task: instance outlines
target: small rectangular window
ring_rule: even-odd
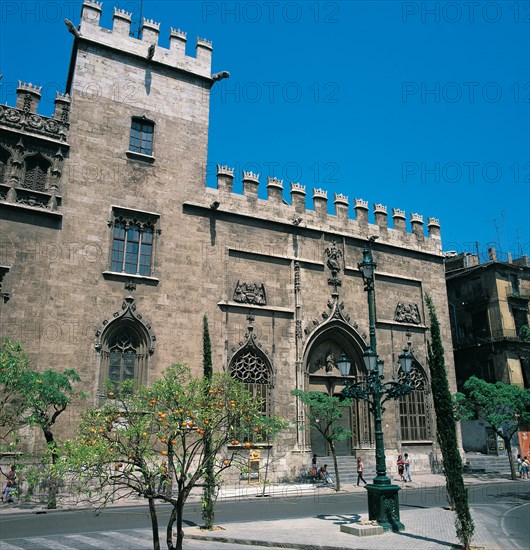
[[[151,121],[144,118],[132,118],[129,148],[130,151],[146,155],[153,155],[153,145],[154,123]]]

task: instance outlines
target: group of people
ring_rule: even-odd
[[[520,454],[517,457],[519,476],[522,479],[530,479],[530,459],[526,456],[525,455],[522,459]]]
[[[410,462],[408,453],[404,453],[404,455],[398,455],[397,464],[398,469],[398,473],[400,477],[400,481],[405,482],[412,482],[410,471]]]
[[[334,483],[327,469],[327,464],[325,464],[321,467],[317,469],[317,455],[313,453],[311,469],[311,475],[314,480],[321,480],[330,483]],[[410,473],[410,462],[408,452],[403,455],[405,456],[399,455],[397,461],[398,471],[401,481],[405,482],[406,481],[410,482],[412,481]],[[357,457],[356,467],[357,471],[357,486],[360,486],[361,481],[366,485],[367,483],[363,476],[364,472],[364,465],[360,457]]]
[[[317,466],[317,455],[313,454],[312,460],[311,471],[311,476],[313,480],[320,480],[326,483],[332,484],[333,482],[330,474],[328,470],[328,466],[329,465],[325,464],[319,468]]]

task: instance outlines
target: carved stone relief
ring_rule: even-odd
[[[238,281],[234,293],[233,300],[237,302],[255,305],[266,305],[266,293],[264,284],[248,283]]]
[[[403,323],[421,324],[421,318],[418,306],[417,304],[406,304],[402,302],[398,302],[395,310],[394,319],[395,321]]]

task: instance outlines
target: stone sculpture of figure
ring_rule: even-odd
[[[334,355],[331,351],[326,357],[326,363],[325,367],[326,369],[326,373],[329,373],[333,371],[333,370],[336,366],[334,359]]]
[[[340,270],[340,265],[339,260],[343,253],[338,249],[336,245],[336,241],[333,241],[332,246],[327,248],[326,248],[325,252],[328,256],[327,265],[331,271],[334,278]]]

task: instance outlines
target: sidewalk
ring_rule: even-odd
[[[433,474],[418,474],[413,482],[402,484],[394,480],[400,486],[401,520],[405,527],[405,532],[360,537],[339,531],[341,526],[369,519],[367,514],[346,514],[338,516],[321,515],[307,518],[229,523],[217,531],[202,531],[197,527],[185,527],[186,541],[202,541],[208,548],[208,540],[213,544],[225,543],[227,550],[240,548],[244,550],[245,545],[267,546],[273,548],[293,548],[311,550],[379,549],[404,550],[449,549],[458,542],[455,535],[454,513],[444,508],[445,476]],[[474,546],[491,550],[515,550],[523,547],[509,541],[478,507],[472,510],[475,525]],[[308,494],[330,499],[335,493],[332,486],[305,484],[266,485],[266,499],[285,499],[292,500]],[[242,484],[222,487],[219,497],[219,501],[246,500],[250,502],[258,498],[262,491],[262,486]],[[440,506],[435,508],[411,507],[407,505],[407,490],[424,488],[431,496],[434,491],[440,491]],[[479,475],[465,475],[466,485],[485,484],[493,482],[511,482],[506,477]],[[29,508],[24,505],[2,504],[0,508],[2,514],[36,512],[43,508]],[[116,501],[115,506],[145,506],[145,499],[134,499]],[[341,492],[366,494],[364,488],[345,483]],[[530,481],[520,480],[521,490],[530,495]],[[61,509],[75,509],[80,507],[71,502]],[[191,502],[200,500],[199,492],[190,497]],[[492,493],[492,502],[499,502]]]

